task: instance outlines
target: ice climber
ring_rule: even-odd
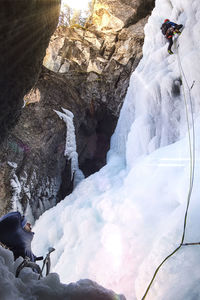
[[[162,23],[161,30],[162,32],[165,36],[169,43],[168,49],[168,53],[170,54],[174,54],[173,53],[171,49],[171,48],[173,44],[173,35],[177,34],[181,34],[180,29],[184,26],[181,24],[179,25],[175,23],[170,21],[169,19],[165,19],[163,25]]]
[[[6,246],[13,252],[14,256],[15,260],[16,259],[21,256],[24,258],[27,257],[25,256],[29,257],[32,262],[36,262],[35,261],[37,257],[32,253],[31,247],[31,243],[33,238],[34,233],[33,233],[31,228],[31,224],[27,222],[26,218],[19,213],[21,212],[11,212],[7,214],[0,218],[0,242]]]

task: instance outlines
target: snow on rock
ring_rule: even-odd
[[[13,162],[8,162],[8,164],[11,168],[12,167],[11,177],[10,184],[12,191],[12,200],[11,198],[12,207],[13,211],[20,211],[21,213],[23,212],[21,203],[20,202],[21,185],[19,180],[15,172],[16,168],[17,168],[17,164]]]

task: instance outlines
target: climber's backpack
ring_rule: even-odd
[[[170,24],[165,22],[165,23],[162,24],[161,29],[163,35],[166,35],[167,30],[172,26]]]

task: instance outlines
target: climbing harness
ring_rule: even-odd
[[[185,234],[187,223],[187,219],[188,213],[191,197],[193,186],[194,180],[195,158],[195,133],[194,126],[193,111],[192,107],[191,90],[193,87],[195,82],[194,81],[190,89],[183,69],[182,66],[178,49],[179,45],[175,48],[177,48],[177,52],[178,64],[180,72],[180,74],[183,86],[183,93],[185,106],[188,134],[189,145],[190,159],[190,177],[189,188],[187,198],[187,203],[185,212],[184,219],[183,231],[180,245],[162,261],[155,271],[142,299],[143,300],[145,299],[156,277],[158,272],[164,263],[177,252],[178,252],[181,247],[183,246],[187,246],[200,245],[200,241],[199,243],[184,243]],[[185,82],[188,90],[189,98],[189,104],[191,113],[192,127],[192,136],[191,138],[189,119],[189,115],[187,102],[186,97],[186,93],[184,85],[183,78]],[[176,41],[174,42],[175,46],[176,46]]]

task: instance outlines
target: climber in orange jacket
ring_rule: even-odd
[[[168,53],[170,54],[174,54],[173,53],[171,49],[171,48],[173,44],[173,35],[176,34],[181,34],[181,33],[180,29],[184,26],[181,24],[179,25],[175,23],[170,21],[169,19],[165,19],[164,22],[161,27],[161,30],[163,34],[166,38],[169,43],[168,49]]]

